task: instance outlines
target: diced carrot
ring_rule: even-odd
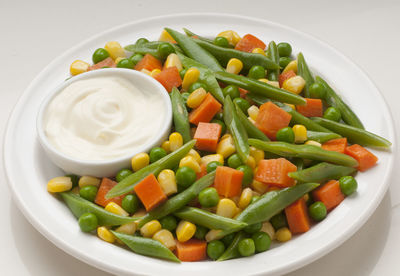
[[[207,246],[207,242],[203,240],[192,239],[183,243],[181,242],[177,242],[176,253],[178,259],[184,262],[191,262],[205,260],[207,256],[206,251]]]
[[[359,165],[357,169],[362,172],[367,170],[372,167],[377,163],[378,159],[376,156],[365,148],[357,144],[353,144],[345,149],[345,154],[352,156],[352,157],[358,161]]]
[[[206,97],[200,105],[189,114],[189,119],[190,123],[197,125],[201,122],[210,122],[217,112],[218,113],[221,109],[222,105],[209,93],[208,92]]]
[[[116,184],[117,186],[117,182],[110,180],[112,179],[107,178],[103,178],[98,190],[95,200],[95,203],[99,205],[104,207],[110,202],[114,202],[119,205],[121,205],[124,195],[115,197],[110,199],[106,199],[106,195]]]
[[[290,122],[292,116],[290,114],[271,102],[268,102],[261,105],[256,121],[256,125],[263,133],[267,135],[270,139],[275,140],[277,131],[283,128],[288,126]]]
[[[326,150],[339,152],[341,153],[345,153],[345,150],[347,146],[347,138],[336,138],[338,139],[333,139],[326,142],[322,144],[322,148]]]
[[[322,117],[323,113],[323,104],[321,99],[305,98],[306,102],[306,105],[302,105],[296,106],[296,110],[303,115],[307,117]]]
[[[145,69],[151,72],[152,70],[157,69],[162,69],[162,65],[161,61],[156,58],[150,54],[146,54],[135,66],[134,69],[140,71],[143,69]]]
[[[105,67],[114,68],[117,66],[111,57],[109,57],[105,59],[104,60],[97,63],[89,67],[88,70],[89,71],[100,69]]]
[[[154,78],[162,84],[168,92],[171,92],[173,87],[178,87],[182,84],[182,80],[178,70],[177,67],[173,66],[173,67],[164,68],[160,73],[154,76]]]
[[[276,159],[271,159],[263,160],[259,161],[258,168],[255,177],[256,180],[268,185],[278,186],[276,187],[284,188],[292,186],[295,184],[295,180],[289,177],[287,173],[297,171],[297,167],[285,158],[278,158]]]
[[[249,92],[249,91],[242,88],[238,87],[239,93],[240,91],[240,96],[241,98],[245,98],[246,96]]]
[[[252,50],[256,48],[260,48],[264,50],[266,46],[266,44],[262,41],[256,37],[250,34],[247,34],[241,38],[237,44],[236,43],[235,49],[238,50],[246,52],[252,52]]]
[[[207,173],[206,166],[205,164],[201,164],[200,167],[200,172],[196,172],[196,178],[197,180],[206,175]]]
[[[279,86],[282,87],[284,81],[291,78],[296,76],[296,73],[292,70],[288,70],[290,71],[287,71],[279,75]]]
[[[136,194],[139,198],[143,204],[147,211],[149,211],[153,209],[163,202],[168,198],[163,191],[156,178],[154,174],[150,174],[137,184],[135,185],[134,190]]]
[[[226,197],[230,197],[239,196],[241,192],[242,182],[244,174],[243,172],[229,167],[223,166],[217,166],[216,173],[214,181],[214,187],[218,192],[219,195]]]
[[[220,124],[214,123],[208,123],[200,122],[196,130],[194,137],[195,140],[196,138],[196,147],[197,149],[206,151],[211,152],[215,152],[217,148],[219,137],[220,137],[222,128]]]
[[[310,219],[308,215],[308,211],[304,198],[301,198],[285,208],[285,212],[289,228],[292,234],[295,234],[307,232],[310,228]]]
[[[330,211],[341,203],[344,199],[344,195],[341,191],[339,181],[335,180],[330,180],[322,186],[318,187],[317,189],[312,192],[313,198],[316,201],[321,201],[326,207],[328,212]]]

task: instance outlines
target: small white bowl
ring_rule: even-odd
[[[167,138],[171,128],[172,120],[172,108],[170,98],[164,87],[157,81],[151,77],[143,73],[134,70],[114,68],[104,68],[104,69],[87,72],[79,75],[67,80],[52,91],[45,99],[41,105],[38,114],[36,124],[39,141],[49,158],[59,167],[67,173],[72,173],[78,175],[89,175],[99,177],[113,176],[121,169],[130,167],[130,160],[136,154],[142,152],[147,152],[152,148],[161,144],[161,142]],[[43,127],[44,115],[47,108],[52,99],[60,92],[70,84],[79,80],[88,79],[103,76],[116,76],[124,78],[134,82],[138,89],[151,93],[158,93],[165,104],[166,108],[165,114],[160,114],[164,120],[161,127],[155,136],[148,140],[146,144],[134,151],[125,153],[126,155],[118,158],[107,160],[83,160],[66,155],[52,145],[48,140]]]

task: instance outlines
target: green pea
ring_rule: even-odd
[[[135,213],[138,210],[140,201],[139,201],[138,197],[134,194],[129,194],[124,197],[121,204],[123,209],[127,212],[131,214]]]
[[[117,173],[116,178],[117,182],[119,182],[123,180],[125,178],[133,173],[132,170],[128,169],[123,169],[121,170]]]
[[[255,202],[260,199],[260,196],[253,196],[250,203],[251,204]]]
[[[199,194],[198,199],[201,206],[206,208],[211,207],[213,207],[217,205],[219,201],[219,197],[218,193],[216,189],[212,187],[210,187],[203,189]]]
[[[215,170],[217,170],[215,169],[219,166],[223,166],[220,162],[216,161],[211,161],[213,162],[209,162],[206,167],[207,173],[209,173]]]
[[[294,143],[295,141],[295,135],[293,129],[290,127],[286,127],[281,129],[276,133],[276,140],[285,142],[290,143]]]
[[[252,183],[253,179],[253,169],[247,165],[242,165],[238,167],[237,166],[237,170],[242,171],[244,173],[242,182],[242,186],[245,187],[249,186]]]
[[[207,253],[208,257],[214,260],[218,259],[223,253],[225,250],[225,246],[223,242],[218,240],[216,240],[209,242],[207,245]]]
[[[90,232],[96,229],[98,225],[98,220],[96,216],[94,214],[90,213],[84,213],[79,217],[78,222],[80,227],[83,232]]]
[[[196,239],[203,240],[205,239],[205,237],[209,230],[205,227],[198,225],[196,225],[196,231],[194,235]]]
[[[216,119],[214,119],[210,122],[212,123],[216,123],[220,125],[221,125],[221,134],[224,134],[226,131],[226,126],[224,122],[220,120]]]
[[[120,68],[133,69],[133,68],[135,65],[132,60],[126,58],[121,60],[117,63],[117,67]]]
[[[333,107],[330,107],[326,109],[323,115],[323,118],[334,121],[339,122],[341,118],[341,114],[339,110],[337,108]]]
[[[149,42],[149,40],[145,38],[139,38],[136,42],[135,44],[138,45],[143,44]]]
[[[143,55],[139,54],[135,54],[133,55],[129,58],[133,63],[135,65],[140,61],[143,59]]]
[[[232,100],[236,98],[240,97],[240,93],[238,87],[234,85],[227,85],[223,90],[223,94],[225,98],[228,94]]]
[[[351,176],[344,176],[339,179],[339,181],[340,187],[343,194],[347,196],[351,195],[352,194],[357,190],[358,186],[358,184],[355,178]]]
[[[290,57],[280,57],[279,62],[279,64],[282,69],[286,67],[292,60]]]
[[[323,202],[318,201],[316,202],[315,202],[309,206],[309,213],[311,218],[315,221],[319,221],[324,220],[327,214],[327,209]]]
[[[192,84],[191,84],[188,89],[188,92],[191,93],[199,88],[202,88],[206,90],[207,92],[208,90],[208,88],[206,84],[200,82],[196,82]]]
[[[309,88],[310,97],[312,98],[323,99],[325,98],[326,91],[322,84],[318,83],[313,83]]]
[[[171,232],[175,230],[177,226],[177,221],[175,217],[171,215],[167,215],[169,216],[166,216],[161,219],[160,218],[160,223],[162,227],[162,229],[165,229],[171,231]]]
[[[182,80],[183,80],[184,77],[188,69],[187,68],[183,68],[185,69],[182,69],[179,73]]]
[[[271,239],[269,235],[267,233],[263,232],[257,232],[252,235],[252,240],[254,241],[255,247],[256,252],[263,252],[269,249],[271,244]]]
[[[246,100],[242,98],[238,97],[239,98],[235,98],[233,101],[243,112],[246,116],[248,115],[248,111],[247,111],[250,107],[250,103]]]
[[[89,201],[94,202],[95,199],[98,191],[98,189],[96,186],[88,185],[90,186],[85,186],[81,188],[80,187],[79,194],[80,196],[85,199]]]
[[[221,37],[217,36],[214,40],[214,44],[221,47],[229,47],[229,42],[225,37]]]
[[[190,95],[190,93],[186,92],[185,92],[181,94],[181,96],[184,102],[186,103],[188,98]]]
[[[221,240],[225,245],[227,247],[229,247],[232,242],[233,241],[235,237],[235,233],[230,233],[232,234],[229,234],[223,237]]]
[[[245,257],[253,255],[255,252],[255,246],[254,242],[251,238],[247,238],[242,240],[238,243],[238,250],[240,254],[240,255]]]
[[[229,157],[227,163],[228,161],[228,166],[235,169],[240,166],[244,164],[243,163],[240,158],[238,154],[236,153],[234,154]]]
[[[77,187],[79,182],[79,176],[72,174],[68,174],[64,176],[69,177],[70,177],[72,183],[72,187]]]
[[[103,48],[100,48],[96,49],[92,56],[92,59],[94,64],[98,63],[102,61],[110,56],[107,50]]]
[[[218,112],[214,117],[214,119],[221,120],[219,121],[224,121],[223,114],[222,112]]]
[[[162,58],[166,58],[169,54],[176,52],[175,51],[174,47],[169,43],[160,43],[157,48],[158,52],[161,56]]]
[[[277,45],[277,46],[280,58],[281,57],[288,57],[290,56],[292,52],[292,48],[290,44],[286,42],[282,42]]]
[[[270,222],[274,229],[277,230],[279,229],[287,226],[287,222],[286,217],[282,212],[277,214],[270,219]]]
[[[255,65],[250,68],[248,75],[249,78],[255,79],[259,80],[257,79],[265,78],[266,72],[266,71],[263,66],[257,65]]]
[[[150,157],[150,163],[153,163],[166,156],[167,154],[167,153],[164,149],[159,147],[154,147],[156,148],[152,148],[149,155]]]
[[[260,222],[258,223],[252,224],[247,226],[243,229],[246,233],[251,234],[255,233],[260,231],[262,227],[262,223]]]
[[[178,169],[176,173],[176,180],[178,185],[182,187],[186,188],[192,185],[196,180],[197,176],[196,177],[196,173],[192,168],[185,166],[183,166]]]

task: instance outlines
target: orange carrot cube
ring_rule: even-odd
[[[116,184],[117,186],[117,182],[110,180],[112,179],[107,178],[103,178],[98,190],[97,195],[96,193],[95,203],[101,206],[105,207],[109,202],[113,202],[119,205],[121,205],[123,199],[125,195],[115,197],[110,199],[106,199],[106,195]]]
[[[358,161],[359,165],[357,169],[362,172],[367,170],[372,167],[377,163],[378,159],[377,157],[365,148],[357,144],[355,144],[351,146],[345,148],[345,154],[346,154],[351,156]]]
[[[215,152],[217,148],[219,137],[220,137],[222,128],[220,124],[214,123],[208,123],[200,122],[196,130],[194,137],[195,140],[196,138],[196,145],[197,149],[210,152]]]
[[[339,181],[335,180],[330,180],[322,186],[318,187],[317,189],[312,192],[313,199],[316,201],[321,201],[326,207],[328,212],[330,211],[340,204],[344,199],[344,195],[341,191]]]
[[[154,78],[162,84],[168,92],[171,92],[173,87],[177,87],[177,88],[182,85],[182,80],[178,70],[177,67],[173,66],[173,67],[164,68],[160,73],[154,76]]]
[[[259,129],[271,139],[275,141],[277,131],[283,128],[288,126],[290,122],[292,116],[290,114],[271,102],[268,102],[261,105],[259,112],[256,119],[256,125],[258,129]]]
[[[264,50],[266,48],[266,44],[262,41],[256,37],[250,34],[247,34],[241,38],[238,42],[235,47],[236,50],[244,51],[245,52],[252,52],[252,50],[256,48],[260,48]]]
[[[201,122],[210,122],[215,115],[216,114],[221,110],[222,105],[209,93],[208,92],[206,97],[200,105],[189,114],[189,122],[193,124],[197,125]]]
[[[106,67],[110,68],[114,68],[117,66],[111,57],[109,57],[105,59],[104,60],[97,63],[89,67],[88,70],[89,71],[100,69]]]
[[[165,201],[167,197],[163,191],[156,178],[154,174],[150,174],[137,184],[135,185],[134,190],[136,194],[139,198],[143,204],[147,211],[149,211],[153,209]]]
[[[177,242],[176,253],[178,259],[184,262],[193,262],[198,261],[205,260],[207,256],[206,251],[207,246],[207,242],[202,240],[192,239],[191,240],[181,243],[183,242]]]
[[[239,196],[241,192],[242,182],[244,174],[243,172],[229,167],[223,166],[217,166],[216,173],[214,181],[214,187],[218,192],[219,195],[226,197],[230,197]]]
[[[306,105],[300,105],[296,106],[296,110],[300,113],[306,117],[322,117],[323,115],[323,104],[321,99],[305,98],[306,102]]]
[[[333,139],[323,143],[321,147],[326,150],[340,152],[340,153],[344,153],[347,146],[347,138],[336,138],[338,139]]]
[[[143,69],[145,69],[151,72],[152,70],[157,69],[161,70],[162,68],[162,66],[161,61],[156,58],[150,54],[146,54],[135,66],[134,69],[140,71]]]
[[[280,158],[276,159],[272,159],[264,160],[259,161],[258,167],[257,171],[255,175],[255,180],[259,181],[265,184],[270,185],[276,186],[280,188],[284,188],[292,186],[295,184],[295,180],[289,177],[287,173],[297,171],[297,167],[285,158]]]
[[[292,234],[295,234],[307,232],[310,228],[310,219],[308,215],[308,209],[305,202],[304,198],[301,198],[285,208],[285,212],[289,228]]]
[[[296,76],[296,74],[293,70],[289,70],[279,75],[279,86],[282,87],[284,81],[291,78]]]

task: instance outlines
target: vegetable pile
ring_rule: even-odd
[[[72,76],[106,67],[116,67],[138,70],[153,77],[161,83],[170,94],[173,110],[174,127],[169,139],[147,153],[141,153],[132,157],[132,167],[122,169],[116,176],[100,179],[90,176],[68,175],[51,179],[47,187],[49,192],[58,193],[77,219],[83,232],[97,232],[98,237],[107,242],[125,245],[136,253],[177,262],[209,259],[220,261],[249,256],[268,250],[273,241],[286,242],[294,235],[307,232],[312,225],[322,220],[347,197],[357,191],[357,182],[354,176],[358,171],[363,172],[373,167],[379,159],[365,146],[388,150],[392,144],[385,139],[365,130],[359,118],[324,79],[312,74],[302,53],[293,58],[291,45],[285,42],[266,44],[251,33],[241,37],[234,31],[223,31],[213,41],[185,30],[186,35],[166,27],[157,42],[141,38],[134,44],[122,48],[118,42],[111,42],[93,52],[93,66],[81,60],[74,61],[70,68]]]

